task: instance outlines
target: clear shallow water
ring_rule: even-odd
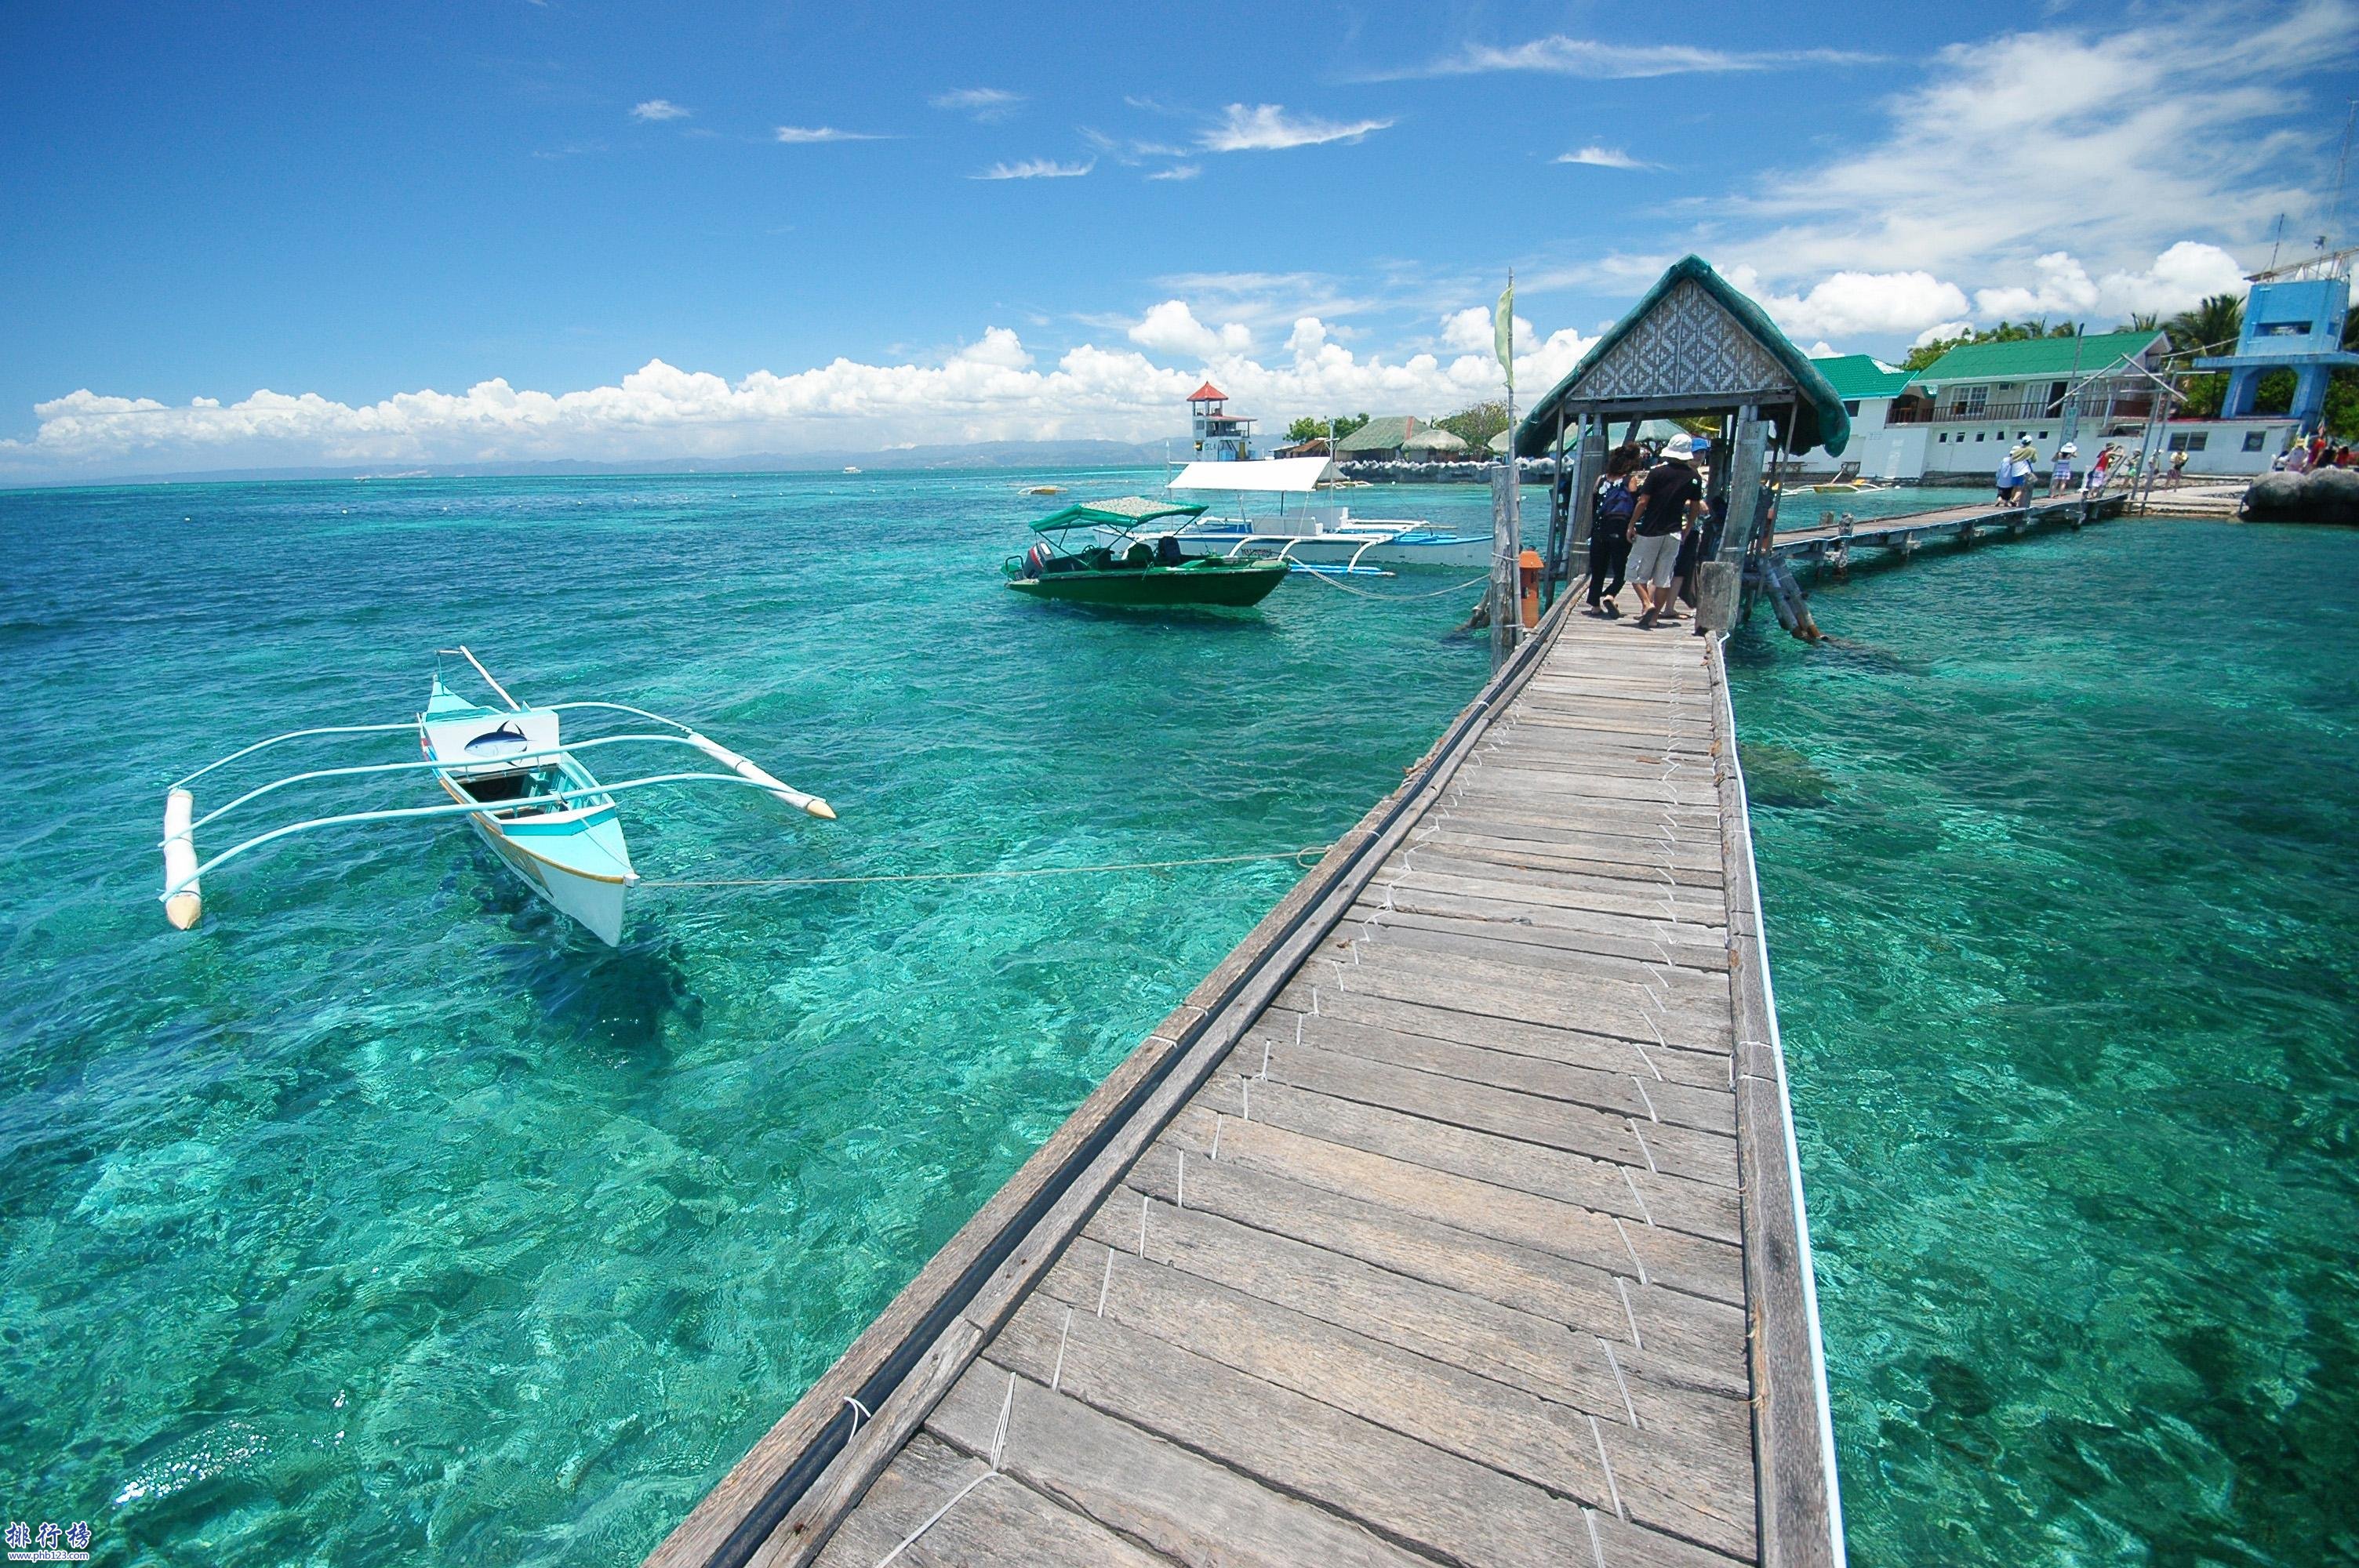
[[[2359,536],[2339,532],[2154,521],[2038,536],[1821,586],[1814,614],[1842,642],[1811,651],[1756,624],[1730,646],[1818,1258],[1852,1558],[1858,1564],[2316,1564],[2359,1557],[2359,902],[2352,795],[2359,761]],[[2220,561],[2250,590],[2222,597],[2183,587]]]
[[[527,700],[603,697],[682,716],[837,805],[838,824],[791,816],[746,792],[642,794],[624,805],[636,860],[648,878],[853,875],[1176,859],[1321,843],[1391,787],[1484,676],[1484,646],[1448,637],[1477,591],[1384,603],[1296,579],[1255,612],[1164,623],[1032,605],[1000,588],[995,566],[1052,501],[1020,494],[1039,475],[988,475],[224,484],[0,496],[0,645],[17,704],[0,854],[0,1495],[10,1519],[92,1521],[101,1563],[636,1563],[1132,1045],[1300,874],[1285,861],[1043,880],[780,890],[642,890],[621,950],[608,950],[531,898],[462,826],[417,824],[292,843],[207,880],[207,923],[191,935],[163,925],[155,845],[164,784],[240,743],[304,723],[399,721],[421,705],[433,648],[465,639]],[[1450,486],[1383,497],[1440,519],[1484,524],[1487,492]],[[313,753],[319,764],[414,756],[399,736]],[[416,781],[350,786],[355,806],[429,801]],[[1140,488],[1156,476],[1052,476],[1082,495]],[[1371,589],[1419,593],[1452,579],[1420,572]]]

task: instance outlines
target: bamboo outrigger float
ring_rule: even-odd
[[[636,881],[614,795],[659,784],[715,784],[751,786],[790,806],[824,820],[836,816],[828,802],[787,784],[742,755],[678,720],[625,704],[584,700],[530,707],[520,703],[464,645],[437,652],[464,658],[505,708],[486,707],[453,693],[443,684],[439,660],[425,709],[408,723],[311,728],[282,734],[244,748],[176,782],[168,791],[164,817],[165,911],[173,927],[190,930],[202,917],[201,878],[235,858],[291,835],[329,827],[463,815],[489,847],[538,896],[613,946],[621,941],[625,891]],[[199,863],[193,834],[249,803],[291,784],[404,773],[429,773],[451,799],[448,805],[339,813],[271,828]],[[198,817],[190,785],[216,770],[266,749],[303,739],[413,730],[418,734],[422,760],[309,770],[257,786]],[[595,747],[627,745],[685,746],[729,771],[662,773],[602,784],[574,755]],[[626,733],[561,743],[560,714],[585,710],[614,711],[663,726],[677,733]]]

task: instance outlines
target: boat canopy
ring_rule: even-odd
[[[1032,524],[1034,531],[1046,534],[1083,528],[1110,527],[1128,532],[1140,524],[1168,516],[1193,518],[1208,509],[1201,503],[1159,502],[1135,495],[1071,504]]]
[[[1189,463],[1168,485],[1171,490],[1264,493],[1310,493],[1320,484],[1332,481],[1339,474],[1332,462],[1323,457],[1231,461],[1198,461]]]

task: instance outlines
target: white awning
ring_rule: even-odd
[[[1200,461],[1189,463],[1167,486],[1173,491],[1204,491],[1235,492],[1311,492],[1317,485],[1338,478],[1333,463],[1323,457],[1235,461]]]

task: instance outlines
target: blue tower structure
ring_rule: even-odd
[[[2229,381],[2221,417],[2251,416],[2259,378],[2273,369],[2293,370],[2297,384],[2289,414],[2302,432],[2315,431],[2321,421],[2329,373],[2336,367],[2359,366],[2359,354],[2342,351],[2341,340],[2349,303],[2349,282],[2344,276],[2279,278],[2266,275],[2250,288],[2244,313],[2242,331],[2234,354],[2197,358],[2198,369],[2228,371]]]

